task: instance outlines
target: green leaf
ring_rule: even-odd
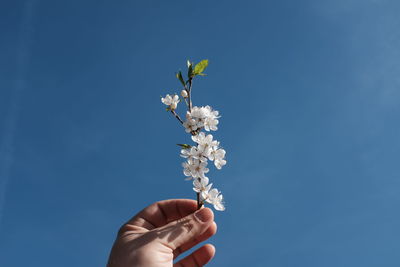
[[[194,78],[193,68],[191,63],[188,67],[188,77],[190,80],[193,76]]]
[[[193,147],[187,144],[176,144],[179,146],[185,149],[186,149]]]
[[[208,60],[206,59],[201,61],[197,64],[196,65],[194,69],[194,75],[199,75],[207,68],[208,64]]]
[[[182,75],[181,71],[179,71],[176,75],[177,78],[179,79],[183,86],[185,86],[185,82]]]

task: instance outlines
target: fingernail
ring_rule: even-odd
[[[206,222],[212,219],[213,217],[213,212],[208,208],[203,208],[195,212],[194,216],[200,221],[202,222]]]

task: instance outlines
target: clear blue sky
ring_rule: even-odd
[[[175,71],[184,68],[186,59],[197,61],[207,57],[210,61],[207,77],[198,79],[194,85],[194,104],[211,105],[221,112],[220,129],[215,135],[227,151],[228,165],[220,171],[211,170],[210,177],[227,199],[227,211],[215,213],[219,232],[211,240],[218,250],[210,266],[349,267],[400,266],[400,139],[400,17],[400,2],[395,0],[215,1],[68,1],[28,0],[24,1],[1,1],[0,10],[0,265],[5,267],[24,266],[104,266],[115,235],[120,225],[141,209],[154,201],[171,198],[195,198],[190,183],[184,181],[177,143],[189,142],[189,138],[161,104],[160,95],[179,91],[179,84],[174,75]]]

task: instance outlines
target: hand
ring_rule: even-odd
[[[197,211],[197,205],[196,201],[187,199],[177,199],[173,200],[166,200],[154,203],[141,211],[125,224],[121,228],[112,249],[109,259],[107,267],[183,267],[202,266],[209,262],[213,257],[215,253],[214,246],[207,244],[201,247],[188,256],[173,265],[173,260],[182,253],[215,234],[217,229],[213,213],[209,208],[203,208]]]

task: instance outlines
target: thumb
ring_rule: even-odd
[[[214,215],[211,209],[207,208],[202,208],[194,213],[187,216],[178,220],[172,222],[162,227],[153,230],[158,232],[159,241],[163,244],[170,248],[174,250],[184,244],[192,240],[206,231],[213,222]]]

